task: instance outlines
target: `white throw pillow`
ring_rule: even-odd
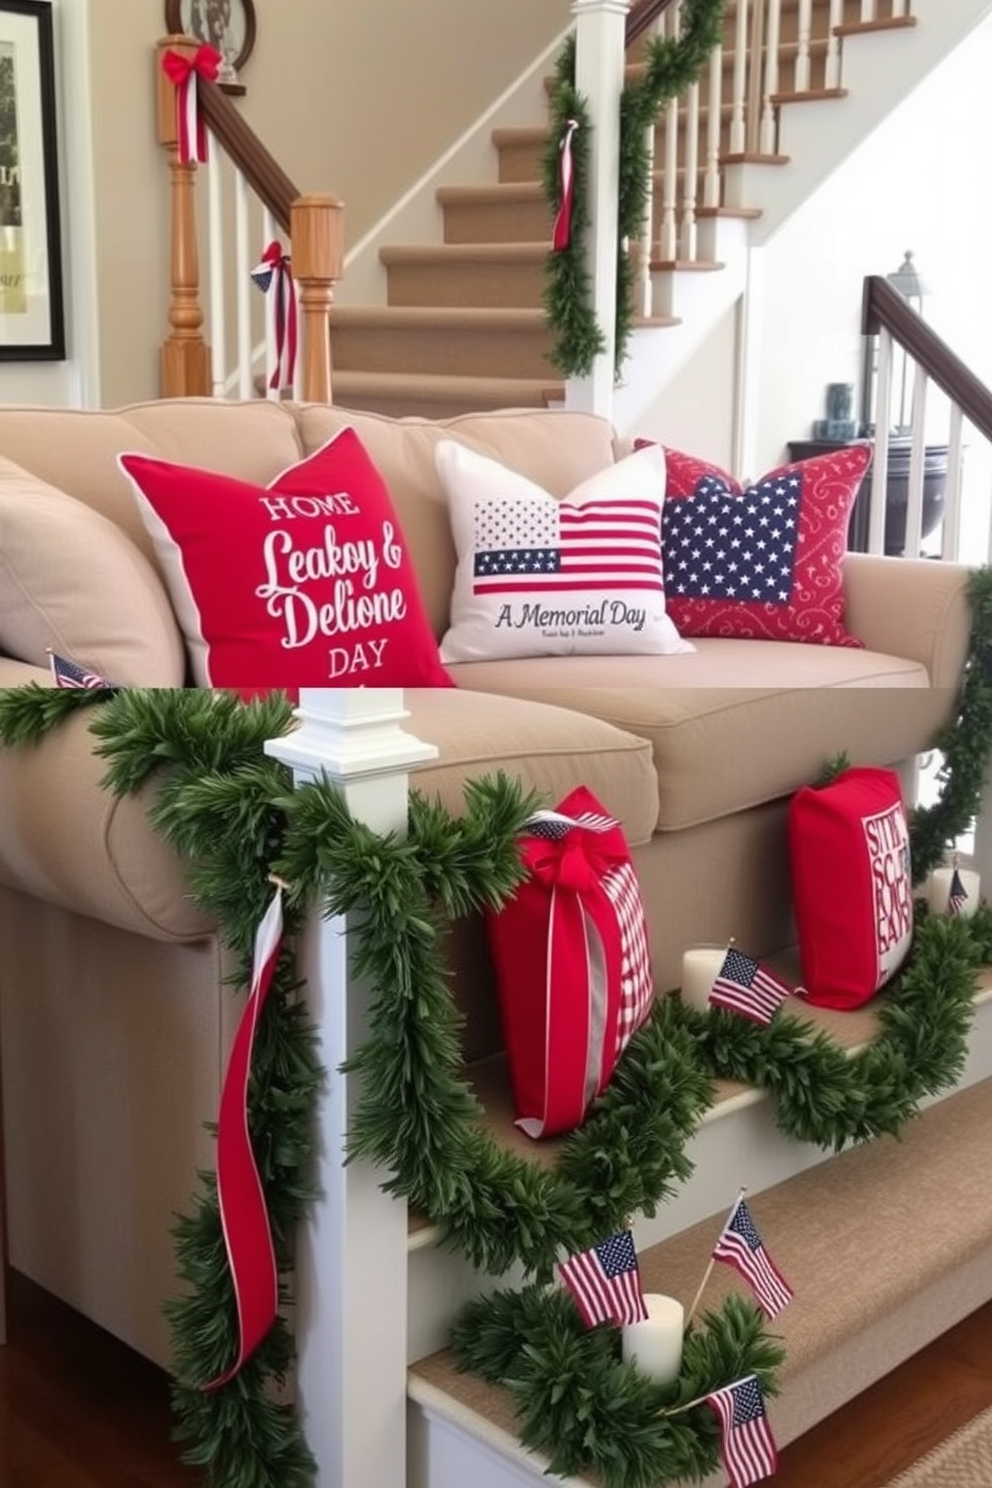
[[[442,439],[436,446],[436,465],[448,505],[457,563],[449,626],[440,646],[444,663],[521,657],[608,654],[666,654],[695,650],[678,633],[666,611],[662,571],[661,522],[665,488],[665,454],[659,446],[642,449],[585,480],[560,501],[530,479],[455,441]]]

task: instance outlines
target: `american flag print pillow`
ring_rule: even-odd
[[[669,611],[681,634],[793,641],[851,647],[864,644],[845,628],[842,566],[852,508],[873,454],[867,442],[778,468],[743,488],[718,467],[666,448],[667,489],[663,523],[663,565]]]
[[[441,440],[436,447],[437,472],[447,500],[457,564],[449,627],[440,646],[444,663],[518,657],[608,654],[668,654],[695,649],[682,639],[667,612],[661,546],[665,477],[664,453],[658,446],[626,457],[583,482],[561,500],[524,475],[453,440]]]

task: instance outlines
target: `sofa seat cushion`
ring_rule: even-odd
[[[603,469],[617,457],[610,422],[592,414],[539,410],[506,410],[464,415],[437,421],[416,417],[399,419],[317,404],[298,408],[299,429],[306,454],[323,445],[342,425],[352,425],[387,483],[419,578],[422,599],[435,635],[440,639],[449,624],[450,601],[455,581],[456,557],[446,501],[435,463],[435,447],[443,439],[455,439],[519,472],[560,499],[584,480]]]
[[[576,714],[549,703],[463,690],[409,689],[404,696],[410,719],[404,726],[418,738],[438,746],[439,759],[417,768],[410,779],[412,788],[440,801],[456,815],[464,809],[464,788],[468,782],[501,770],[519,779],[525,789],[539,791],[543,805],[552,806],[578,785],[585,785],[620,822],[630,845],[643,844],[651,840],[658,817],[657,786],[650,740],[618,728],[587,711]]]
[[[641,674],[623,658],[603,659],[598,681],[591,676],[591,661],[582,662],[582,673],[560,660],[543,672],[543,685],[537,686],[536,663],[528,678],[521,662],[512,678],[508,663],[494,686],[501,692],[546,701],[567,710],[589,715],[651,742],[658,783],[657,831],[671,831],[693,826],[784,797],[819,778],[827,762],[843,752],[858,765],[892,766],[931,746],[935,734],[952,713],[955,694],[923,685],[889,687],[883,707],[861,687],[846,685],[815,687],[793,685],[680,687],[670,681],[669,658],[641,658]],[[461,685],[483,686],[482,664],[457,668]],[[665,670],[665,682],[652,681],[652,672],[658,662]],[[748,660],[743,658],[738,676],[752,677]],[[734,640],[732,648],[746,648],[751,643]],[[864,658],[864,653],[844,650],[843,655]],[[775,643],[754,642],[755,647],[769,647]]]

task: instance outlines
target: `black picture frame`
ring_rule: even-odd
[[[52,9],[47,0],[0,0],[0,361],[63,360],[66,356],[57,149],[57,126]]]
[[[253,0],[165,0],[165,24],[170,35],[184,35],[214,46],[224,58],[222,81],[240,72],[255,47],[256,18]]]

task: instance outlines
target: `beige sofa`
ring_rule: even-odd
[[[213,1119],[238,1000],[225,985],[225,950],[186,890],[182,868],[146,824],[148,796],[116,803],[102,788],[85,716],[77,716],[37,747],[0,753],[0,1013],[11,1263],[149,1356],[166,1362],[169,1342],[159,1307],[175,1283],[170,1228],[213,1154],[202,1123]],[[732,935],[755,956],[787,947],[793,935],[784,823],[788,796],[842,749],[857,763],[901,764],[926,747],[953,709],[968,634],[967,571],[955,565],[850,555],[845,564],[846,623],[867,643],[863,651],[766,642],[703,640],[692,655],[475,663],[452,667],[458,690],[408,693],[411,730],[441,750],[416,783],[457,807],[465,780],[503,766],[543,793],[549,803],[584,781],[625,824],[649,907],[655,978],[660,991],[676,985],[684,947]],[[182,643],[117,454],[129,448],[216,468],[263,484],[346,422],[353,423],[391,486],[436,632],[444,630],[455,561],[432,456],[440,435],[464,439],[561,495],[620,454],[608,424],[584,414],[526,411],[466,416],[441,426],[416,419],[401,422],[320,406],[175,400],[111,412],[0,408],[0,687],[47,680],[45,647],[52,646],[127,684],[177,687],[188,675]],[[478,1060],[500,1047],[498,1018],[483,938],[468,924],[452,937],[469,1013],[467,1055]],[[33,556],[53,569],[42,597],[24,587]]]

